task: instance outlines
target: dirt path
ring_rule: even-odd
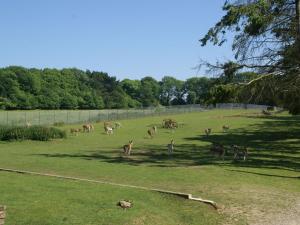
[[[232,200],[234,202],[240,202],[241,199],[235,199],[238,195],[243,196],[244,203],[241,205],[240,203],[232,204],[228,207],[224,208],[222,211],[225,215],[229,215],[227,221],[222,225],[231,225],[237,223],[242,218],[246,218],[246,225],[300,225],[300,195],[294,195],[264,190],[256,190],[248,191],[244,193],[240,190],[239,192],[231,193],[235,195]]]

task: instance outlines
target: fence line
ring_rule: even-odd
[[[28,122],[32,125],[52,125],[56,123],[60,123],[69,124],[85,122],[105,121],[114,120],[131,119],[144,117],[151,116],[155,116],[177,114],[192,112],[200,112],[205,110],[214,109],[265,109],[269,106],[263,105],[246,104],[230,103],[222,103],[214,105],[206,106],[197,104],[193,105],[168,106],[166,107],[153,107],[137,109],[128,109],[84,110],[41,110],[19,111],[0,111],[0,125],[26,125]]]

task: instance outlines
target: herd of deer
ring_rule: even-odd
[[[248,151],[247,147],[244,146],[232,145],[231,144],[230,148],[233,152],[233,158],[234,160],[241,159],[241,157],[244,161],[247,159],[248,155]],[[222,144],[218,143],[213,143],[213,144],[210,149],[210,152],[215,155],[217,155],[223,159],[224,161],[224,157],[226,153],[226,149],[225,148]],[[207,136],[209,136],[211,134],[212,130],[212,128],[206,128],[204,131],[206,135]],[[231,128],[227,125],[223,125],[222,128],[223,132],[226,132]]]
[[[243,146],[231,145],[230,148],[233,152],[233,158],[234,160],[241,159],[246,160],[248,156],[248,150],[247,148]],[[210,149],[211,153],[220,157],[221,157],[223,160],[226,153],[226,149],[225,149],[224,145],[223,145],[219,143],[213,143]],[[121,123],[117,122],[114,123],[110,122],[104,122],[104,130],[107,135],[109,135],[113,134],[115,128],[116,129],[121,128]],[[80,128],[71,128],[69,133],[73,134],[78,135],[79,132],[86,132],[88,133],[94,130],[94,126],[91,124],[85,124]],[[123,151],[125,155],[130,155],[133,145],[133,140],[130,140],[129,143],[124,145],[123,147]],[[157,132],[157,128],[156,126],[152,126],[151,128],[147,130],[147,135],[152,139]],[[168,154],[172,154],[174,150],[174,141],[173,138],[167,146]],[[207,136],[209,136],[212,132],[212,128],[206,128],[204,131]],[[226,132],[231,128],[227,125],[223,125],[222,128],[223,132]]]

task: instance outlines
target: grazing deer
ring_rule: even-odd
[[[90,131],[94,130],[94,126],[91,124],[84,124],[82,127],[84,132],[92,132]]]
[[[113,127],[105,126],[104,125],[104,129],[107,135],[108,134],[113,134],[113,130],[114,128]]]
[[[210,128],[206,128],[205,131],[205,133],[208,137],[211,133],[212,129]]]
[[[77,136],[80,131],[81,133],[81,129],[79,128],[71,128],[70,131],[71,134],[75,134]]]
[[[154,138],[153,137],[157,130],[157,128],[158,127],[154,126],[150,128],[150,130],[149,128],[147,132],[150,137],[150,138]]]
[[[132,149],[133,141],[132,139],[130,142],[129,140],[129,143],[123,146],[123,150],[125,154],[130,155]]]
[[[170,144],[167,145],[169,155],[170,154],[172,154],[174,149],[174,140],[172,139],[170,143]]]
[[[233,158],[235,161],[238,157],[238,159],[242,157],[244,161],[247,159],[248,155],[248,151],[247,147],[242,147],[235,145],[231,145],[231,149],[232,149],[234,153],[234,158]]]
[[[230,128],[228,125],[224,125],[222,126],[223,132],[224,132],[228,131]]]
[[[221,144],[214,143],[211,147],[210,150],[210,152],[214,154],[214,155],[218,155],[220,158],[221,156],[224,161],[225,150],[224,146]]]

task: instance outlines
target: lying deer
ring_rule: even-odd
[[[206,128],[205,131],[205,133],[208,137],[211,133],[212,129],[210,128]]]
[[[71,134],[75,134],[77,136],[80,131],[81,133],[81,129],[79,128],[71,128],[70,131]]]
[[[170,144],[167,145],[169,155],[170,154],[172,154],[174,149],[174,140],[172,139],[170,143]]]
[[[221,156],[224,161],[225,150],[224,146],[221,144],[214,143],[211,147],[210,150],[210,152],[214,154],[214,155],[218,155],[220,158]]]
[[[125,154],[130,155],[132,149],[133,141],[132,139],[130,142],[129,140],[129,143],[123,146],[123,150]]]
[[[237,158],[240,159],[238,158],[243,158],[244,162],[247,159],[248,155],[248,149],[245,147],[243,147],[235,145],[231,145],[231,149],[232,149],[234,154],[234,158],[232,159],[236,160]]]

